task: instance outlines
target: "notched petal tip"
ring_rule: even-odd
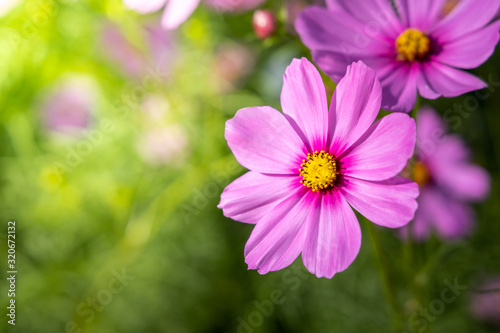
[[[291,72],[292,71],[296,70],[300,70],[303,68],[307,70],[313,71],[314,74],[318,74],[319,76],[319,72],[315,65],[305,57],[300,57],[302,58],[293,58],[291,63],[287,67],[285,72],[285,76]]]
[[[360,70],[366,73],[364,74],[366,75],[370,75],[370,78],[377,78],[376,73],[372,68],[365,64],[362,60],[359,60],[352,63],[352,64],[347,66],[348,72],[350,71],[348,70]]]
[[[327,135],[327,123],[328,105],[326,95],[326,90],[320,74],[316,67],[306,58],[293,59],[292,63],[286,69],[283,79],[283,86],[281,94],[281,104],[283,112],[291,125],[303,141],[309,150],[316,150],[324,148]]]
[[[348,66],[345,76],[341,79],[337,87],[333,96],[329,114],[329,122],[331,139],[330,144],[330,149],[340,155],[353,144],[365,133],[375,120],[380,110],[382,99],[382,87],[379,80],[376,75],[375,71],[361,61],[358,61]]]

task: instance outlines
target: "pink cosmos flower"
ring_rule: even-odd
[[[123,0],[124,4],[130,9],[142,14],[151,13],[159,10],[164,7],[165,7],[164,13],[162,19],[162,26],[166,29],[175,29],[187,19],[195,10],[201,0]],[[204,0],[208,5],[216,9],[224,11],[246,11],[255,8],[264,2],[266,0]]]
[[[471,233],[475,216],[468,202],[484,200],[487,196],[490,186],[490,179],[488,174],[484,169],[469,162],[470,153],[462,140],[458,136],[452,135],[445,136],[446,127],[443,121],[433,109],[423,108],[417,116],[417,158],[414,167],[413,178],[420,186],[419,206],[415,216],[415,220],[406,227],[411,229],[411,236],[419,241],[428,238],[432,231],[436,231],[439,236],[445,240],[450,240],[463,237]]]
[[[492,55],[499,38],[500,20],[490,24],[500,6],[500,0],[462,0],[442,19],[444,0],[396,0],[397,14],[393,9],[389,0],[328,0],[326,9],[315,6],[305,9],[296,21],[296,28],[304,44],[311,49],[314,61],[336,82],[344,75],[346,66],[353,61],[362,60],[376,71],[383,87],[382,107],[387,110],[408,112],[415,106],[417,92],[426,99],[435,99],[441,96],[453,97],[487,86],[482,80],[460,69],[470,69],[478,67]]]
[[[380,84],[374,72],[361,62],[348,66],[346,75],[340,82],[333,96],[329,111],[324,86],[319,73],[311,63],[304,58],[294,60],[285,73],[281,101],[284,114],[270,107],[252,107],[239,110],[234,118],[226,123],[225,137],[238,162],[250,171],[225,188],[219,205],[225,216],[241,222],[256,225],[245,247],[246,262],[250,269],[257,269],[261,274],[282,269],[291,264],[301,252],[303,261],[310,272],[317,276],[330,278],[337,272],[345,270],[353,261],[359,252],[361,241],[361,230],[351,206],[376,224],[392,228],[403,226],[411,220],[417,207],[418,185],[408,179],[396,177],[413,153],[416,136],[415,122],[405,114],[393,113],[372,125],[379,111],[382,93]]]

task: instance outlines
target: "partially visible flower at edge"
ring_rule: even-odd
[[[413,181],[396,176],[403,168],[413,153],[416,136],[414,122],[408,115],[397,113],[391,114],[373,124],[380,109],[381,88],[374,72],[361,62],[349,66],[345,77],[340,81],[333,96],[329,112],[324,84],[318,71],[310,62],[304,59],[295,59],[285,72],[281,101],[284,114],[270,107],[252,107],[239,110],[233,119],[226,123],[225,137],[238,162],[250,171],[227,186],[222,194],[219,205],[225,216],[241,222],[256,224],[245,248],[245,260],[250,269],[257,269],[261,274],[282,269],[292,263],[300,254],[307,269],[318,277],[332,278],[335,273],[345,270],[357,256],[361,243],[361,229],[351,206],[374,223],[391,228],[404,226],[412,219],[417,206],[418,186]]]
[[[419,206],[415,215],[414,221],[405,228],[411,228],[411,237],[417,240],[426,240],[434,230],[442,240],[454,240],[470,235],[473,230],[474,213],[469,203],[484,200],[488,195],[490,187],[490,178],[486,170],[470,162],[470,152],[461,138],[456,135],[446,135],[447,130],[444,122],[434,110],[428,107],[424,107],[418,112],[417,121],[417,131],[416,160],[414,165],[413,178],[420,186]]]
[[[497,324],[495,325],[500,326],[500,276],[490,279],[481,285],[481,289],[477,292],[472,295],[471,304],[471,311],[475,318]]]
[[[155,12],[165,7],[162,19],[162,27],[169,30],[171,29],[175,29],[186,20],[194,12],[201,0],[123,0],[125,6],[141,14],[145,14]],[[216,10],[238,12],[247,11],[255,8],[267,0],[204,0],[205,3]]]
[[[500,20],[491,23],[500,6],[500,0],[461,0],[446,17],[442,18],[444,2],[431,0],[396,0],[397,14],[393,9],[389,0],[328,0],[326,8],[314,6],[306,8],[296,21],[296,28],[303,42],[312,52],[314,61],[337,83],[344,74],[347,65],[354,61],[361,60],[375,70],[383,88],[382,107],[387,110],[409,112],[416,103],[417,92],[426,99],[435,99],[441,96],[452,97],[487,87],[485,83],[475,76],[459,69],[471,69],[480,66],[492,55],[499,40]]]

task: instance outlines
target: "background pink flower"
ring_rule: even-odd
[[[469,203],[486,199],[491,185],[488,173],[482,168],[471,163],[469,150],[459,136],[451,135],[445,135],[446,127],[443,121],[435,111],[429,108],[423,108],[419,113],[417,119],[417,159],[414,168],[414,179],[420,186],[419,208],[416,213],[414,221],[407,227],[412,229],[411,235],[418,240],[427,239],[434,230],[443,239],[450,240],[466,236],[471,233],[473,227],[474,215]]]
[[[71,77],[60,82],[54,90],[47,96],[42,109],[42,115],[45,128],[51,131],[76,136],[80,135],[84,129],[88,128],[92,120],[92,114],[96,108],[97,98],[97,90],[92,81],[79,77]]]
[[[426,0],[396,0],[397,14],[393,9],[390,0],[365,1],[361,0],[328,0],[326,8],[313,6],[305,9],[296,21],[296,28],[304,44],[311,49],[314,61],[337,83],[344,74],[346,66],[353,61],[362,60],[376,71],[383,87],[382,107],[390,110],[408,112],[415,106],[417,93],[428,99],[435,99],[441,96],[454,97],[470,91],[485,88],[486,84],[478,78],[460,69],[470,69],[478,67],[492,55],[499,38],[500,21],[490,24],[500,6],[500,0],[487,0],[483,1],[461,0],[446,17],[442,18],[444,1]]]
[[[142,134],[137,145],[137,150],[145,162],[152,165],[166,165],[179,166],[183,164],[188,154],[189,147],[188,138],[185,130],[181,125],[175,124],[168,124],[168,125],[151,129]]]
[[[254,9],[264,3],[267,0],[204,0],[204,3],[215,10],[231,12],[239,12],[248,11]]]
[[[471,310],[474,316],[478,319],[488,321],[497,325],[500,326],[500,277],[497,277],[489,280],[484,283],[479,290],[479,292],[475,292],[472,297],[471,302]]]
[[[164,7],[165,7],[162,19],[162,26],[166,29],[175,29],[187,19],[195,10],[201,0],[123,0],[125,5],[130,9],[134,10],[142,14],[151,13],[159,10]],[[235,12],[251,10],[262,4],[265,0],[205,0],[206,3],[213,8],[224,11],[235,11]]]
[[[176,55],[176,45],[174,37],[168,32],[164,31],[158,23],[154,24],[145,24],[141,30],[145,44],[145,50],[141,50],[130,42],[116,25],[109,23],[105,23],[101,36],[103,51],[109,58],[128,74],[142,79],[144,75],[148,75],[151,71],[164,72],[168,71]]]
[[[214,84],[217,85],[220,93],[228,93],[234,90],[240,85],[244,78],[250,74],[254,67],[256,61],[255,56],[250,48],[241,43],[228,42],[219,46],[216,51],[213,67],[214,77]]]
[[[226,216],[239,221],[256,225],[245,247],[245,259],[250,269],[256,269],[262,274],[289,266],[302,253],[303,262],[310,272],[317,276],[330,278],[337,272],[345,270],[357,256],[361,243],[361,230],[351,206],[373,222],[391,228],[403,226],[411,220],[417,207],[418,186],[410,180],[396,177],[413,153],[416,136],[414,120],[403,114],[391,114],[372,125],[380,109],[381,88],[374,72],[361,62],[348,67],[346,76],[340,82],[333,96],[329,112],[324,86],[319,73],[306,58],[294,60],[285,72],[281,101],[284,114],[269,107],[253,107],[239,110],[234,118],[226,123],[225,137],[238,162],[250,171],[225,188],[219,206]]]

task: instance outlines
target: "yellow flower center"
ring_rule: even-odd
[[[397,59],[403,61],[410,61],[421,60],[428,56],[431,50],[431,42],[429,38],[424,34],[420,31],[416,29],[407,29],[397,38],[396,43],[396,49],[398,53]]]
[[[338,175],[336,163],[332,155],[323,151],[317,152],[307,154],[307,160],[303,160],[300,171],[300,175],[302,178],[301,183],[305,186],[309,188],[314,192],[318,192],[320,190],[327,189],[333,186],[337,176]]]
[[[414,166],[413,173],[413,178],[416,183],[420,186],[426,185],[428,183],[430,179],[430,175],[427,169],[422,163],[418,162],[416,162]]]

